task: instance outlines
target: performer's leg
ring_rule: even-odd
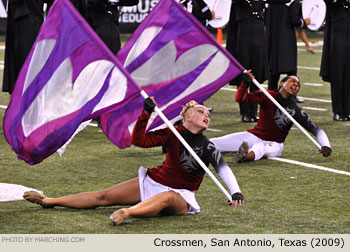
[[[138,177],[130,180],[123,182],[105,190],[98,191],[94,192],[86,192],[54,198],[49,198],[39,194],[31,192],[27,192],[24,194],[24,198],[31,202],[36,203],[44,207],[48,207],[61,206],[73,208],[94,208],[100,206],[108,206],[121,204],[126,205],[131,205],[140,202],[140,194]]]
[[[300,33],[300,36],[302,40],[306,46],[306,50],[311,53],[313,54],[315,53],[313,49],[310,45],[307,37],[306,31],[303,28]]]
[[[181,215],[185,214],[188,210],[188,203],[184,200],[180,194],[173,191],[165,191],[167,192],[162,192],[156,195],[129,208],[123,208],[118,210],[113,213],[111,217],[115,224],[119,224],[123,223],[125,219],[133,217],[149,217],[154,216],[160,213],[167,215]]]
[[[251,116],[252,120],[252,121],[256,122],[259,120],[257,119],[258,113],[258,105],[256,104],[248,104],[249,108],[249,115]],[[255,85],[251,85],[250,88],[250,92],[254,92],[259,90],[259,88]]]
[[[280,76],[280,74],[271,74],[269,78],[268,85],[268,90],[273,90],[278,88],[278,84],[280,83],[278,83]]]
[[[345,120],[350,121],[350,86],[348,82],[348,81],[350,78],[350,71],[346,70],[345,72],[344,70],[344,77],[342,83],[342,91],[343,99],[342,97],[343,103],[343,109]],[[345,69],[350,69],[350,64],[347,60],[346,63]],[[350,56],[350,52],[348,52],[348,57]]]
[[[283,143],[281,143],[270,141],[264,141],[254,145],[248,152],[247,156],[247,158],[249,154],[249,158],[255,158],[250,160],[259,160],[264,157],[277,157],[281,155],[283,151]],[[254,156],[250,153],[253,152],[254,154]]]
[[[250,147],[261,140],[251,133],[245,131],[243,132],[239,132],[226,135],[220,137],[212,138],[210,140],[220,152],[237,152],[242,142],[246,141]]]

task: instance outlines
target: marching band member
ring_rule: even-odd
[[[333,117],[335,121],[350,121],[350,87],[349,83],[350,75],[350,42],[350,0],[324,0],[327,7],[326,22],[324,30],[324,41],[320,76],[322,76],[323,80],[331,83],[331,93]]]
[[[248,161],[254,161],[262,159],[264,157],[277,157],[281,155],[284,147],[284,142],[293,124],[291,120],[277,108],[269,98],[260,91],[252,93],[248,93],[248,88],[252,83],[253,76],[250,70],[244,74],[244,81],[239,87],[235,97],[236,102],[251,103],[256,103],[260,104],[259,120],[255,127],[244,132],[238,132],[215,138],[209,139],[215,144],[216,148],[222,152],[236,152],[233,162],[237,163]],[[300,79],[296,76],[287,76],[281,80],[279,90],[268,91],[291,116],[302,126],[315,136],[322,147],[319,151],[324,157],[328,157],[332,152],[328,137],[324,131],[313,122],[305,112],[298,107],[294,100],[294,98],[300,90]]]
[[[55,198],[49,198],[38,192],[34,191],[25,192],[23,197],[30,202],[38,204],[45,208],[59,206],[74,208],[94,208],[100,206],[123,205],[133,205],[128,208],[122,208],[114,212],[111,216],[111,220],[116,224],[122,224],[126,219],[134,217],[149,217],[159,215],[175,215],[194,214],[200,212],[200,208],[195,198],[195,193],[199,188],[203,180],[205,172],[195,159],[181,143],[170,129],[166,128],[155,131],[146,132],[147,123],[156,105],[152,99],[148,98],[144,103],[144,108],[137,121],[132,134],[132,144],[139,147],[148,148],[166,145],[169,151],[163,164],[155,168],[147,169],[141,166],[139,170],[139,176],[113,186],[105,190],[94,192],[87,192]],[[194,100],[186,104],[181,113],[183,120],[183,125],[177,126],[177,130],[206,165],[212,164],[214,168],[231,192],[232,201],[227,204],[235,206],[244,204],[244,199],[234,174],[223,159],[220,153],[215,147],[202,133],[208,128],[210,122],[209,111],[205,106],[197,104]]]
[[[265,28],[264,21],[265,1],[261,0],[233,0],[232,2],[229,22],[228,27],[226,49],[247,69],[251,69],[256,75],[257,80],[261,83],[268,79],[268,75],[269,73],[265,42]],[[242,122],[257,122],[257,104],[246,104],[240,103],[239,105]],[[231,85],[239,85],[243,79],[241,75],[230,82]],[[249,88],[251,92],[258,90],[257,86],[253,85]]]
[[[300,12],[300,5],[299,0],[285,1],[281,0],[279,4],[271,4],[267,10],[266,15],[267,50],[270,70],[270,76],[268,84],[268,89],[271,90],[277,89],[280,74],[284,73],[288,75],[296,75],[297,71],[297,47],[295,31],[296,27],[302,27],[310,24],[310,18],[303,19]]]
[[[215,14],[214,10],[210,10],[208,5],[202,0],[180,0],[179,2],[183,4],[188,11],[193,14],[200,23],[205,26],[208,26],[208,22],[213,19],[215,18]]]

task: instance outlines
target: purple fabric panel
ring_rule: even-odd
[[[101,116],[101,125],[106,135],[110,141],[120,148],[126,148],[131,145],[130,138],[130,134],[127,126],[136,120],[140,114],[143,108],[143,100],[142,96],[137,98],[137,99],[142,105],[138,106],[133,105],[131,106],[126,106],[119,110],[114,113],[110,113],[109,115],[104,115],[103,120]]]
[[[200,103],[203,102],[216,92],[217,90],[239,74],[244,69],[213,37],[192,15],[183,9],[183,6],[172,0],[161,0],[135,32],[131,38],[122,48],[117,55],[123,63],[131,49],[139,37],[146,28],[154,26],[158,27],[162,27],[162,29],[150,44],[147,49],[138,56],[126,69],[131,73],[141,66],[163,47],[173,40],[177,50],[177,58],[192,48],[204,44],[211,44],[218,48],[231,62],[228,70],[217,80],[189,95],[167,108],[164,112],[166,116],[171,119],[179,115],[182,106],[191,100],[195,100]],[[179,95],[199,76],[215,55],[215,53],[193,71],[185,75],[166,82],[156,83],[152,83],[146,86],[142,87],[149,95],[154,97],[160,107]],[[142,110],[143,104],[143,99],[139,98],[131,103],[121,111],[108,115],[105,122],[106,128],[105,132],[111,141],[115,143],[113,139],[116,136],[125,138],[126,147],[130,146],[130,133],[125,130],[115,130],[120,128],[121,123],[128,125],[135,121]],[[150,128],[154,128],[164,123],[158,116]]]
[[[126,99],[118,103],[102,109],[94,113],[95,116],[99,115],[104,112],[110,112],[123,106],[139,95],[139,88],[115,57],[92,30],[86,22],[78,13],[68,0],[63,0],[59,1],[55,1],[35,43],[35,45],[42,39],[54,38],[57,39],[55,46],[45,65],[30,84],[22,96],[24,83],[29,64],[33,54],[34,46],[21,72],[4,119],[4,131],[6,138],[20,158],[31,164],[35,164],[40,162],[53,153],[69,139],[81,122],[92,117],[91,113],[109,87],[111,71],[97,95],[86,103],[81,109],[61,118],[59,118],[42,126],[35,130],[26,138],[21,125],[21,120],[26,110],[30,105],[58,67],[66,58],[70,57],[73,65],[73,82],[84,67],[88,64],[97,60],[106,59],[113,62],[127,78],[127,88]]]
[[[155,98],[155,99],[160,106],[167,103],[171,100],[175,98],[185,91],[184,90],[191,84],[191,83],[195,81],[198,77],[208,65],[214,56],[215,55],[213,55],[191,72],[185,75],[181,78],[177,80],[171,85],[169,85],[161,89],[156,88],[148,93],[150,94],[148,95],[156,97]]]
[[[116,145],[120,148],[125,148],[131,146],[130,139],[123,139],[122,143],[115,141],[124,137],[128,131],[126,127],[137,119],[143,108],[144,99],[142,97],[138,97],[130,102],[130,103],[121,109],[115,112],[108,115],[108,121],[103,123],[102,127],[103,127],[105,133],[110,140]]]
[[[58,128],[54,121],[52,124],[51,122],[45,127],[49,127],[50,131],[44,133],[48,135],[46,138],[39,142],[39,145],[33,151],[31,155],[32,164],[38,163],[40,162],[52,154],[66,142],[67,142],[81,123],[81,122],[85,121],[86,117],[91,114],[95,106],[100,100],[107,89],[110,77],[110,73],[98,94],[84,106],[82,108],[76,116],[68,121],[62,126]],[[40,132],[35,136],[34,134],[33,140],[40,136]],[[36,146],[35,142],[31,145]],[[55,120],[59,123],[60,120]],[[47,131],[47,129],[44,130]]]
[[[188,32],[195,28],[193,24],[190,23],[185,19],[184,12],[179,9],[175,4],[171,4],[170,14],[166,23],[163,28],[150,44],[146,50],[140,55],[131,63],[125,69],[130,73],[131,73],[142,65],[148,60],[163,47],[173,40],[179,36]]]
[[[134,32],[126,44],[122,47],[120,51],[118,52],[117,57],[120,61],[120,62],[124,63],[131,49],[144,30],[148,27],[154,26],[159,27],[163,27],[167,21],[167,17],[170,13],[163,10],[168,10],[170,5],[172,1],[164,0],[160,0],[152,10],[151,12],[138,27]]]
[[[65,58],[69,57],[74,51],[85,43],[89,39],[84,32],[75,25],[73,30],[68,28],[69,32],[66,33],[67,29],[74,21],[71,15],[67,14],[67,8],[63,5],[61,15],[62,13],[62,21],[61,26],[59,30],[60,34],[65,34],[65,36],[60,35],[57,39],[57,42],[53,50],[44,67],[28,87],[23,94],[21,98],[20,110],[18,114],[14,118],[11,124],[10,133],[11,137],[11,141],[16,152],[20,152],[18,144],[16,144],[15,139],[22,142],[24,138],[23,132],[16,131],[19,127],[21,123],[21,120],[26,110],[30,105],[41,90],[52,76],[52,71],[54,70],[59,66]],[[73,34],[79,38],[75,40]],[[23,86],[25,80],[20,84]],[[67,40],[63,39],[67,36],[68,38]],[[47,69],[52,70],[47,72]],[[44,31],[46,29],[41,29]]]
[[[165,110],[163,112],[166,116],[167,114],[168,119],[171,119],[177,116],[178,116],[181,111],[181,106],[183,106],[188,102],[192,100],[194,100],[198,102],[198,103],[202,103],[214,94],[224,85],[230,81],[233,78],[241,73],[240,71],[235,70],[235,68],[229,68],[222,77],[218,80],[202,88],[196,92],[190,94],[179,101],[171,105]],[[151,124],[149,128],[152,129],[157,127],[163,124],[164,123],[158,115],[152,124]]]

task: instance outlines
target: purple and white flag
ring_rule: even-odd
[[[81,123],[104,113],[109,113],[118,111],[140,94],[140,89],[110,51],[75,9],[68,0],[62,0],[54,2],[29,55],[18,77],[4,120],[4,133],[7,140],[19,157],[30,164],[40,163],[44,159],[49,156],[67,142]],[[125,148],[124,144],[119,144],[118,137],[114,137],[114,144]],[[120,122],[119,126],[124,128],[128,126]]]
[[[153,9],[146,19],[142,22],[129,40],[118,53],[117,57],[123,63],[125,68],[136,82],[149,96],[153,96],[159,107],[169,120],[176,118],[179,114],[184,104],[191,100],[195,100],[200,103],[206,100],[220,88],[241,73],[244,69],[213,37],[192,15],[186,11],[182,5],[172,0],[161,0]],[[101,124],[108,138],[115,143],[123,138],[124,147],[130,146],[130,136],[135,122],[143,107],[143,98],[139,97],[126,106],[121,110],[101,116]],[[148,130],[161,126],[164,122],[154,113],[151,118],[148,126]],[[129,125],[129,128],[121,128],[120,123]]]

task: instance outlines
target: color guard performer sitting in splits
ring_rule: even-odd
[[[60,206],[75,208],[94,208],[100,206],[125,205],[133,205],[132,207],[119,209],[111,215],[111,220],[116,224],[122,224],[125,219],[133,217],[150,217],[158,214],[165,215],[181,215],[198,213],[200,208],[195,198],[195,192],[199,187],[203,179],[205,172],[179,141],[169,128],[146,133],[146,127],[151,114],[156,106],[152,98],[147,98],[144,104],[144,109],[138,119],[132,134],[132,144],[145,148],[165,145],[168,149],[166,160],[158,168],[146,169],[140,166],[138,177],[113,186],[108,189],[95,192],[87,192],[55,198],[50,198],[33,191],[25,192],[23,197],[30,202],[38,204],[45,208]],[[190,101],[181,112],[183,119],[183,125],[177,126],[176,129],[193,149],[206,165],[211,163],[220,177],[230,190],[233,199],[229,204],[235,207],[244,203],[243,196],[233,173],[223,159],[220,153],[215,147],[202,133],[208,128],[210,121],[208,109],[204,105],[199,105],[194,101]]]
[[[283,144],[293,124],[287,116],[283,114],[263,92],[259,91],[248,93],[248,89],[254,77],[250,70],[244,76],[243,82],[238,89],[234,101],[241,103],[256,103],[260,105],[259,119],[255,127],[244,132],[239,132],[230,134],[220,137],[209,139],[215,144],[216,148],[222,152],[237,152],[232,162],[239,163],[245,161],[250,161],[259,160],[264,157],[276,157],[281,155],[283,150]],[[314,123],[305,112],[298,107],[294,100],[294,98],[300,90],[300,79],[296,76],[287,76],[281,80],[279,90],[268,91],[291,116],[302,126],[315,136],[322,147],[319,151],[324,157],[328,157],[332,152],[329,140],[325,132]]]

